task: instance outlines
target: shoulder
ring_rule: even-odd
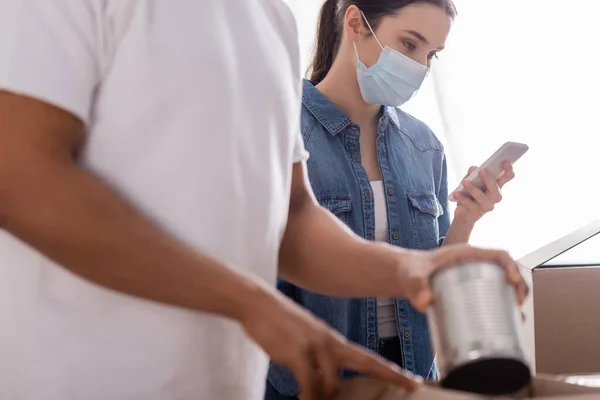
[[[272,7],[281,23],[283,24],[282,27],[284,27],[283,31],[288,34],[294,37],[298,35],[297,30],[297,26],[295,17],[293,12],[290,6],[286,1],[280,0],[266,0],[267,7]]]
[[[268,16],[277,31],[278,35],[285,44],[293,60],[298,66],[298,71],[300,71],[300,49],[298,29],[295,16],[289,4],[282,0],[266,0],[265,2],[267,9],[266,15]]]
[[[92,93],[99,82],[104,62],[103,57],[103,29],[105,0],[55,0],[50,6],[47,1],[33,0],[7,0],[0,2],[0,85],[2,89],[38,99],[68,111],[84,121],[88,120]]]
[[[399,132],[402,136],[410,141],[416,149],[423,152],[426,151],[438,151],[443,152],[444,148],[441,142],[427,124],[398,108],[395,108],[395,112],[397,116],[399,124]]]

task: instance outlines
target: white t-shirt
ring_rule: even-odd
[[[287,220],[292,164],[307,158],[299,135],[301,76],[296,27],[292,14],[283,0],[4,0],[0,2],[0,88],[40,99],[71,112],[86,122],[87,134],[81,163],[119,192],[140,210],[186,244],[275,285],[278,251]],[[268,364],[267,356],[245,336],[238,324],[230,320],[137,299],[93,285],[77,277],[6,234],[0,235],[0,400],[217,400],[262,399]]]
[[[371,181],[371,185],[373,193],[375,220],[375,241],[389,242],[389,226],[384,186],[382,181]],[[395,300],[392,298],[377,298],[377,305],[378,335],[381,338],[390,338],[398,336],[398,332],[395,307]]]

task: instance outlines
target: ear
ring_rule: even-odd
[[[359,8],[352,4],[347,10],[344,19],[344,32],[348,39],[352,42],[358,41],[359,37],[365,34],[365,30],[366,28],[363,22],[363,17],[361,12]]]

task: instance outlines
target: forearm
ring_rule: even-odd
[[[469,242],[474,226],[472,223],[464,222],[455,219],[453,220],[447,233],[442,244],[443,245],[466,244]]]
[[[409,260],[411,252],[396,248],[384,243],[375,243],[364,240],[356,235],[328,211],[311,202],[307,202],[301,210],[291,213],[280,254],[280,276],[300,287],[326,295],[347,297],[390,296],[402,296],[402,265]]]
[[[243,307],[254,296],[259,296],[269,290],[249,276],[233,270],[218,261],[187,248],[161,231],[98,179],[68,163],[51,160],[46,162],[38,160],[39,165],[32,171],[25,171],[21,168],[13,174],[11,181],[20,183],[2,187],[0,194],[3,228],[77,275],[111,289],[156,301],[240,319]]]

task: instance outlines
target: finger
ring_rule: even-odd
[[[500,189],[507,183],[511,181],[515,177],[515,173],[513,167],[510,163],[504,161],[503,166],[504,172],[501,176],[497,181],[497,183]]]
[[[480,172],[480,176],[484,183],[486,187],[485,194],[488,199],[494,204],[499,203],[502,199],[500,188],[495,178],[485,169]]]
[[[320,394],[323,390],[319,387],[320,381],[317,376],[317,363],[309,353],[305,353],[305,356],[303,360],[299,360],[299,365],[292,370],[299,384],[301,393],[300,397],[304,400],[319,400]]]
[[[466,179],[479,167],[475,166],[471,166],[471,168],[470,166],[466,175],[465,175],[463,179]]]
[[[524,279],[516,285],[516,286],[517,301],[519,305],[525,304],[524,303],[527,298],[529,294],[530,289],[528,284]]]
[[[490,212],[494,209],[494,205],[490,198],[488,198],[484,192],[470,182],[465,180],[463,184],[467,192],[473,199],[477,204],[478,208],[480,209],[482,213]]]
[[[507,252],[501,251],[492,251],[492,253],[488,255],[488,261],[494,261],[505,269],[507,282],[515,287],[518,305],[523,305],[529,293],[529,286],[521,273],[517,264],[511,256]],[[491,260],[489,257],[491,254]]]
[[[362,373],[374,378],[388,382],[410,390],[414,390],[422,383],[422,379],[414,375],[407,371],[403,371],[395,364],[391,363],[376,355],[356,345],[348,343],[344,345],[340,348],[341,353],[339,358],[343,367],[359,373]]]
[[[453,193],[455,200],[456,203],[458,203],[458,197],[461,196],[464,198],[468,199],[473,200],[464,188],[464,184],[462,190],[458,190],[454,192]]]
[[[320,387],[322,391],[320,394],[328,398],[333,397],[337,392],[339,388],[339,370],[336,358],[329,347],[328,348],[324,348],[316,352],[316,356],[318,367],[320,382]]]
[[[519,271],[518,265],[516,263],[508,253],[504,251],[488,250],[484,250],[478,249],[482,252],[480,256],[484,254],[484,253],[488,253],[488,257],[490,261],[494,261],[505,269],[508,281],[512,284],[515,285],[521,282],[523,279]]]
[[[468,196],[461,194],[455,196],[457,207],[456,211],[455,216],[459,216],[464,219],[465,218],[473,223],[480,219],[484,213],[476,202]]]
[[[456,192],[455,195],[457,206],[463,207],[469,211],[471,213],[475,214],[479,212],[479,208],[477,204],[471,197],[464,194],[460,192]]]
[[[416,291],[417,292],[410,300],[414,308],[418,311],[422,313],[426,313],[429,307],[434,301],[434,296],[431,289],[428,285]]]
[[[494,260],[499,264],[505,268],[508,283],[514,286],[516,290],[517,301],[519,305],[523,304],[527,297],[529,292],[529,286],[521,273],[517,264],[508,253],[501,251],[496,251],[494,254]]]

